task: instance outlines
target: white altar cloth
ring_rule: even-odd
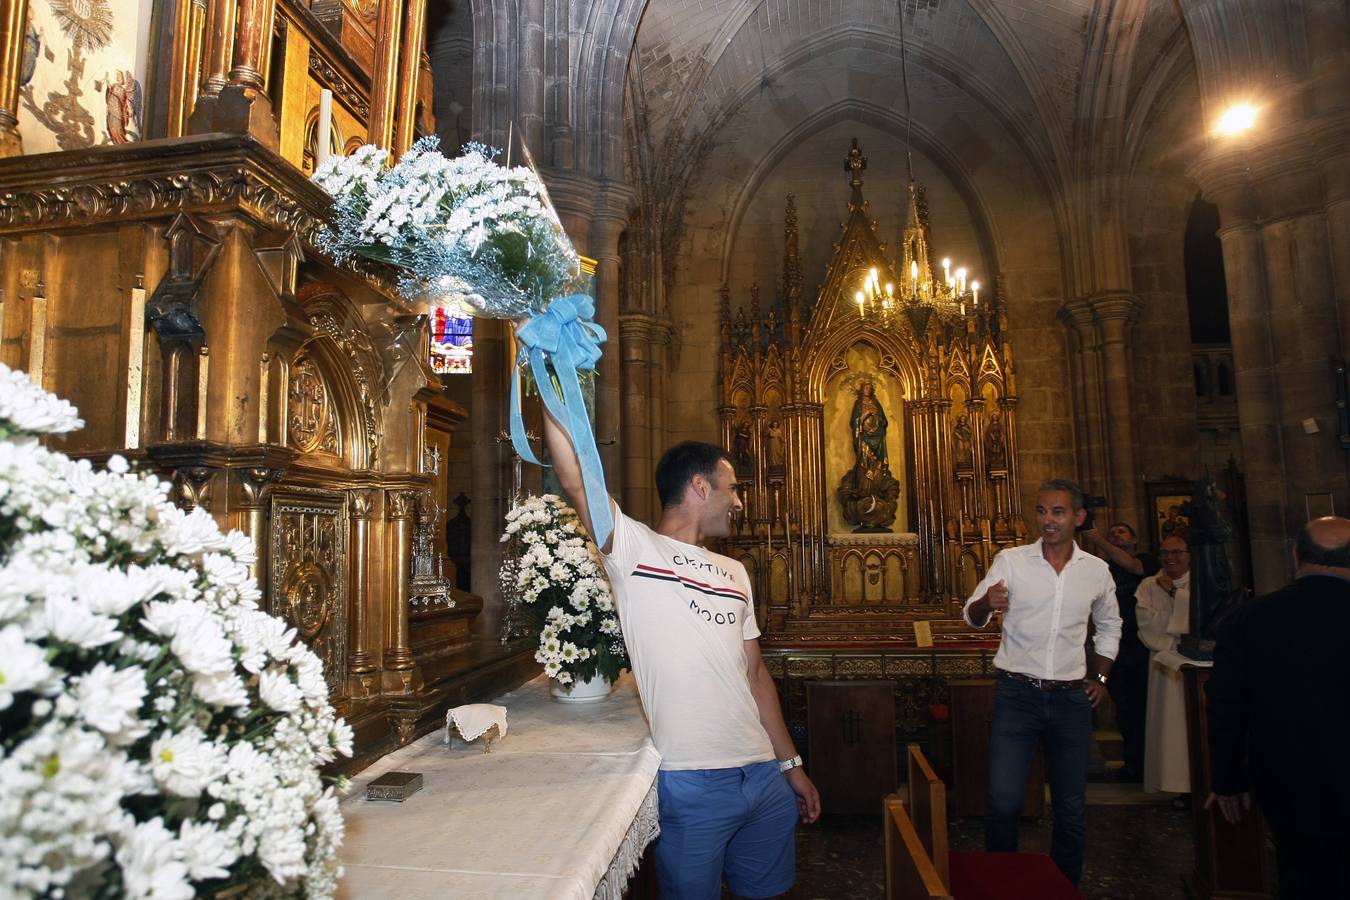
[[[456,737],[447,749],[442,728],[385,757],[358,775],[342,805],[347,835],[340,854],[346,872],[337,892],[340,899],[421,898],[552,900],[618,900],[643,851],[657,834],[655,781],[659,764],[631,675],[625,675],[607,701],[586,705],[558,703],[549,697],[548,681],[541,677],[493,701],[508,708],[510,731],[484,754],[481,742],[465,743]],[[364,800],[366,783],[391,770],[423,773],[423,788],[404,803]]]

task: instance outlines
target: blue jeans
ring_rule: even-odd
[[[991,734],[988,808],[985,823],[985,850],[1015,852],[1018,848],[1018,830],[1029,767],[1038,744],[1043,738],[1054,816],[1050,856],[1069,880],[1077,885],[1082,872],[1085,839],[1086,771],[1092,737],[1092,706],[1086,692],[1079,689],[1044,691],[1028,683],[1000,677],[997,683]]]

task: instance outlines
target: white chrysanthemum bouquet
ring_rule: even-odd
[[[468,144],[460,156],[449,159],[439,151],[436,137],[422,138],[390,168],[387,152],[369,144],[349,156],[329,158],[315,173],[312,179],[334,197],[332,225],[319,236],[321,247],[339,261],[355,255],[401,266],[400,291],[410,299],[428,296],[442,306],[460,303],[465,314],[512,319],[540,312],[552,299],[570,293],[578,283],[581,264],[550,203],[541,180],[529,167],[505,167],[494,161],[495,152],[477,143]]]
[[[131,473],[124,458],[113,456],[105,472],[41,447],[37,434],[70,432],[82,426],[74,408],[0,364],[0,895],[190,898],[238,887],[248,896],[332,895],[340,872],[335,855],[344,831],[335,786],[325,786],[319,767],[351,751],[352,732],[330,706],[321,662],[284,622],[258,609],[251,540],[240,532],[222,533],[204,509],[185,514],[166,500],[167,483]]]
[[[574,511],[556,494],[530,497],[508,513],[503,542],[513,541],[516,552],[508,557],[503,569],[502,582],[539,630],[539,647],[535,659],[545,666],[545,674],[563,684],[586,681],[599,674],[612,684],[629,662],[608,580],[596,549]]]

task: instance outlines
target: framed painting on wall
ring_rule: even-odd
[[[1190,480],[1179,478],[1168,478],[1146,483],[1147,497],[1148,537],[1151,549],[1156,553],[1162,541],[1167,537],[1178,536],[1188,541],[1190,524],[1185,505],[1191,500],[1192,486]]]

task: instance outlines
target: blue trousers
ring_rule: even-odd
[[[736,768],[665,771],[658,772],[658,798],[661,833],[653,847],[662,900],[719,900],[724,872],[732,895],[753,898],[774,897],[787,891],[795,882],[795,854],[794,835],[798,817],[796,797],[774,760]]]
[[[1092,737],[1092,706],[1086,692],[1079,689],[1044,691],[1028,683],[1000,677],[997,683],[991,735],[988,808],[985,823],[985,841],[987,851],[1015,852],[1018,848],[1018,831],[1029,767],[1039,742],[1044,744],[1054,816],[1050,857],[1071,882],[1077,884],[1081,877],[1085,842],[1086,771]]]

